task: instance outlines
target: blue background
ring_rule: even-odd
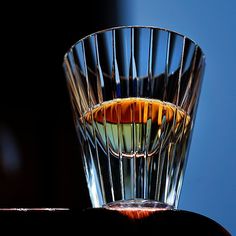
[[[236,66],[236,2],[232,0],[200,0],[196,1],[190,0],[184,0],[178,1],[170,0],[166,1],[156,0],[131,0],[124,1],[120,10],[120,24],[125,25],[149,25],[167,28],[184,34],[196,41],[201,47],[205,53],[206,57],[206,69],[197,115],[184,182],[180,199],[179,208],[199,213],[209,217],[221,224],[232,233],[236,235],[236,205],[235,201],[236,189],[236,157],[235,153],[236,143],[235,139],[236,129],[235,121],[236,119],[236,76],[235,72]]]

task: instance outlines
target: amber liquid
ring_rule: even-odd
[[[101,147],[106,153],[107,149],[113,156],[118,157],[122,156],[128,158],[146,156],[151,156],[167,147],[169,143],[177,143],[181,140],[186,139],[182,137],[187,133],[191,119],[187,113],[180,108],[170,103],[164,102],[159,100],[139,98],[126,98],[124,99],[116,99],[111,101],[105,102],[100,105],[96,106],[92,109],[84,114],[81,118],[85,123],[92,136],[95,134],[98,142]]]

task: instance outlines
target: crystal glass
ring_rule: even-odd
[[[203,53],[199,46],[189,38],[178,33],[163,29],[151,27],[132,27],[112,28],[92,34],[78,41],[66,54],[64,58],[64,68],[72,104],[75,126],[78,134],[85,173],[90,196],[93,207],[105,207],[111,209],[143,208],[156,209],[173,209],[177,207],[184,174],[200,91],[205,62]]]

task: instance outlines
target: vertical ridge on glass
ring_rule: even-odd
[[[85,76],[87,85],[87,89],[89,106],[89,110],[91,113],[91,117],[92,119],[91,124],[92,122],[93,137],[95,145],[95,151],[97,166],[99,178],[98,179],[101,190],[101,193],[104,200],[102,201],[106,201],[106,197],[104,189],[103,177],[102,176],[100,162],[98,152],[98,147],[97,140],[96,131],[94,123],[94,114],[92,108],[93,104],[92,103],[91,90],[89,82],[87,66],[86,59],[86,55],[85,51],[84,42],[82,42],[82,49],[83,57],[85,72]]]

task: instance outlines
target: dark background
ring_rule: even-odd
[[[70,207],[85,208],[90,206],[80,155],[79,147],[72,120],[72,114],[62,65],[64,53],[77,41],[88,34],[98,30],[118,25],[117,1],[102,0],[94,1],[87,0],[74,3],[66,1],[60,1],[53,3],[17,3],[10,2],[1,9],[6,14],[1,16],[1,50],[0,105],[0,207]]]

